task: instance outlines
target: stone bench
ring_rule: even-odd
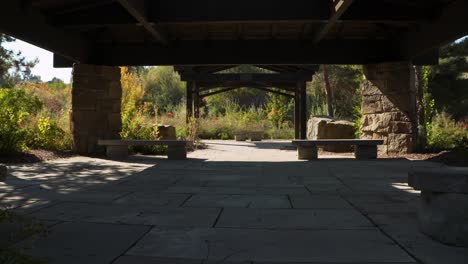
[[[423,167],[415,167],[408,174],[408,184],[415,189],[421,191],[421,199],[418,210],[418,219],[421,231],[425,234],[443,243],[457,246],[468,247],[468,168],[456,167],[441,167],[437,168]]]
[[[314,160],[318,158],[318,146],[339,145],[355,145],[355,155],[356,159],[373,159],[377,158],[377,145],[381,145],[385,142],[382,140],[372,140],[350,139],[319,139],[317,140],[293,140],[293,144],[297,146],[298,152],[298,158],[301,160]]]
[[[167,153],[168,159],[173,160],[182,160],[187,158],[187,148],[186,150],[187,141],[181,140],[98,140],[98,145],[106,147],[106,157],[113,159],[125,159],[128,155],[128,146],[146,146],[163,145],[168,146]]]

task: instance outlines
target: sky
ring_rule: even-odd
[[[24,57],[29,60],[39,59],[39,63],[32,69],[32,73],[41,77],[42,81],[49,81],[55,77],[63,80],[64,82],[69,83],[71,78],[71,68],[53,68],[53,53],[22,41],[17,39],[15,42],[5,43],[3,44],[5,48],[16,51],[21,51]],[[456,41],[460,41],[462,38]]]
[[[32,73],[41,77],[42,81],[49,81],[55,77],[63,80],[64,82],[69,83],[71,78],[71,74],[72,68],[53,68],[53,53],[43,49],[27,43],[17,39],[15,42],[5,43],[1,44],[7,49],[12,50],[16,52],[21,51],[22,55],[28,60],[33,60],[38,57],[39,63],[32,69]]]

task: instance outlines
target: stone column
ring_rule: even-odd
[[[407,153],[412,152],[417,130],[416,114],[415,89],[414,72],[410,64],[406,62],[364,65],[364,73],[366,78],[363,83],[362,92],[362,105],[361,107],[363,115],[361,121],[362,139],[383,139],[385,144],[379,147],[379,152],[384,153]]]
[[[74,151],[84,155],[89,154],[103,153],[106,149],[97,145],[98,139],[119,139],[122,127],[121,114],[121,104],[122,90],[120,80],[120,67],[101,66],[81,64],[75,64],[73,68],[72,89],[72,99],[71,128],[73,139],[73,145]]]

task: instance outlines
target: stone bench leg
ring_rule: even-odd
[[[170,160],[182,160],[187,159],[187,151],[185,146],[168,146],[167,152],[169,161]]]
[[[357,145],[355,148],[355,158],[358,159],[376,159],[377,157],[377,146],[373,145],[370,146],[366,145]]]
[[[128,156],[128,146],[124,145],[120,146],[107,146],[106,149],[106,156],[111,159],[126,159]]]
[[[318,153],[317,146],[315,145],[311,146],[298,146],[298,159],[301,160],[316,160],[318,157]]]
[[[437,193],[423,190],[421,194],[421,200],[418,212],[418,217],[421,231],[425,234],[445,244],[463,247],[468,247],[468,218],[468,195],[461,193]]]

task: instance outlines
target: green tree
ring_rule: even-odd
[[[180,80],[180,76],[174,71],[173,67],[161,66],[150,68],[147,73],[144,74],[143,78],[144,100],[153,104],[156,106],[160,113],[165,113],[172,110],[177,105],[181,103],[185,94],[185,84]]]
[[[336,118],[349,119],[349,120],[353,119],[356,115],[357,108],[360,108],[361,96],[360,89],[363,77],[362,68],[361,66],[348,65],[327,65],[329,83],[330,88],[333,92],[332,102],[334,115]],[[327,114],[327,98],[324,87],[325,80],[323,71],[324,67],[321,67],[319,71],[314,76],[312,82],[308,83],[307,87],[308,101],[309,109],[313,115],[322,115]]]
[[[468,86],[468,63],[467,59],[468,55],[468,38],[465,38],[461,41],[453,43],[441,48],[440,54],[439,65],[432,66],[428,77],[429,89],[428,89],[434,100],[435,104],[435,109],[438,112],[446,111],[457,120],[458,120],[468,117],[468,94],[467,90]]]
[[[38,63],[38,59],[31,61],[26,60],[22,55],[21,52],[16,53],[3,47],[2,43],[13,42],[16,40],[11,37],[4,34],[0,33],[0,87],[11,88],[17,83],[21,81],[40,81],[40,77],[32,75],[31,69]]]

